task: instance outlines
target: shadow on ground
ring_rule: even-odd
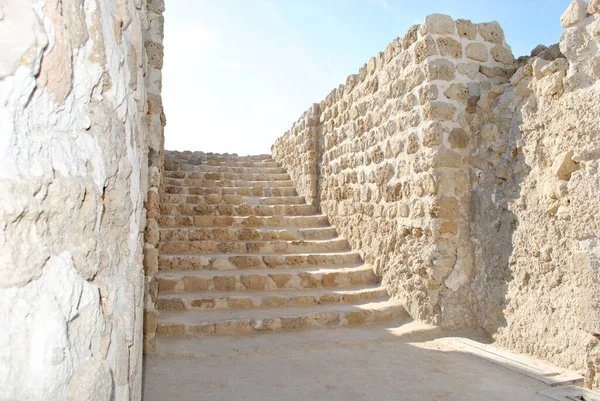
[[[453,350],[440,339],[449,336],[461,336],[477,340],[482,340],[476,332],[445,332],[438,328],[407,320],[396,320],[385,324],[333,330],[313,330],[301,332],[273,333],[250,336],[229,336],[170,339],[159,338],[158,353],[146,358],[144,369],[144,401],[182,400],[187,401],[210,400],[286,401],[323,400],[357,401],[361,400],[378,401],[453,401],[464,400],[507,401],[548,400],[536,392],[549,388],[545,384],[472,355]]]

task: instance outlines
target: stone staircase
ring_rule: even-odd
[[[193,336],[209,334],[243,334],[268,331],[292,330],[329,326],[333,327],[378,322],[406,315],[405,311],[398,303],[389,300],[371,266],[365,264],[358,253],[351,250],[346,240],[337,237],[336,231],[314,205],[307,205],[303,197],[297,195],[293,182],[284,169],[266,155],[244,157],[186,152],[168,152],[165,158],[165,174],[161,204],[157,308],[160,312],[158,334],[165,336]]]

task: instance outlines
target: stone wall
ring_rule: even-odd
[[[558,48],[536,48],[532,57],[514,60],[498,23],[476,24],[439,15],[429,16],[422,25],[411,28],[403,39],[397,39],[311,111],[319,113],[317,127],[317,177],[304,173],[312,159],[297,150],[314,147],[312,136],[309,145],[303,145],[303,131],[296,125],[273,145],[273,157],[308,182],[316,182],[321,207],[355,249],[361,250],[380,276],[392,296],[402,300],[412,317],[449,327],[463,326],[482,327],[502,345],[517,351],[529,353],[565,367],[586,371],[588,386],[599,387],[600,286],[599,255],[600,175],[598,168],[600,145],[598,110],[600,63],[598,43],[600,39],[599,2],[575,0],[560,20],[566,29]]]
[[[587,17],[585,2],[574,1],[560,21],[566,29],[560,41],[560,49],[566,58],[532,57],[521,67],[508,83],[494,88],[478,102],[478,112],[473,115],[472,128],[477,133],[478,141],[471,158],[478,183],[474,184],[472,218],[475,229],[473,238],[479,275],[473,285],[477,294],[480,323],[504,346],[549,360],[562,366],[585,371],[588,385],[600,388],[600,355],[597,338],[600,332],[600,174],[598,170],[600,156],[599,87],[600,69],[600,21],[598,1],[589,5]]]
[[[157,73],[147,67],[158,59],[162,50],[146,42],[162,23],[156,1],[122,0],[107,2],[95,0],[31,0],[2,2],[0,6],[0,206],[0,319],[3,323],[0,338],[0,394],[1,400],[135,400],[141,398],[143,305],[144,297],[143,248],[146,219],[144,203],[149,186],[149,159],[153,178],[150,185],[157,186],[162,132],[148,126],[148,94],[156,94]],[[157,114],[154,103],[150,101],[150,114]]]
[[[295,181],[297,190],[300,195],[305,197],[308,204],[315,205],[319,203],[318,192],[318,175],[317,171],[318,167],[318,138],[317,127],[319,123],[319,104],[314,104],[311,108],[307,110],[285,135],[272,146],[273,157],[281,163],[287,170],[291,178]]]
[[[162,89],[162,80],[164,24],[163,14],[165,7],[163,0],[150,0],[147,6],[148,14],[148,25],[144,33],[144,43],[148,57],[148,63],[146,73],[146,82],[148,102],[148,108],[144,121],[148,128],[148,160],[149,168],[147,200],[145,204],[147,212],[147,223],[145,233],[144,256],[145,288],[144,352],[149,353],[153,352],[155,348],[155,337],[158,320],[158,312],[155,307],[158,293],[158,283],[155,276],[158,271],[158,244],[160,237],[159,226],[157,220],[160,215],[160,189],[162,182],[164,167],[164,127],[166,123],[166,118],[163,110],[161,93]]]
[[[514,57],[504,41],[503,32],[497,23],[477,24],[440,15],[431,15],[422,25],[412,27],[403,39],[396,39],[385,50],[362,67],[358,74],[349,76],[345,84],[335,89],[313,112],[319,111],[318,142],[318,191],[323,211],[355,248],[364,251],[365,260],[373,265],[391,294],[402,300],[413,317],[447,326],[474,324],[474,313],[468,305],[473,296],[468,285],[473,269],[467,217],[469,208],[469,181],[468,154],[469,132],[466,111],[479,93],[481,85],[510,75]],[[273,157],[292,171],[311,170],[307,164],[316,162],[297,150],[309,147],[303,143],[306,115],[273,146]],[[314,181],[311,175],[293,174],[293,178]]]

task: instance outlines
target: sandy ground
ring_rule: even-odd
[[[289,333],[272,333],[252,336],[206,337],[191,339],[159,339],[158,353],[145,359],[143,399],[147,401],[243,400],[248,401],[363,401],[456,401],[460,400],[495,401],[549,401],[536,392],[550,388],[545,384],[467,353],[458,352],[444,344],[440,339],[446,336],[463,336],[478,339],[475,333],[446,333],[436,328],[414,322],[397,321],[379,325],[332,330],[317,330]]]

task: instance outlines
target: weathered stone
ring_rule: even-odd
[[[570,150],[572,151],[565,152],[559,155],[555,160],[552,167],[553,173],[555,176],[561,180],[567,181],[571,179],[571,174],[579,169],[579,164],[572,160],[574,151]]]
[[[438,121],[453,121],[456,110],[456,107],[449,103],[438,101],[426,104],[423,108],[423,117],[425,120]]]
[[[450,61],[445,59],[438,58],[427,62],[424,67],[426,76],[428,80],[441,80],[450,81],[455,78],[455,68],[454,64]]]
[[[477,35],[477,26],[469,20],[459,19],[455,21],[457,28],[459,37],[470,40],[475,40]]]
[[[446,57],[457,59],[462,57],[462,45],[456,40],[452,38],[446,37],[441,37],[436,40],[436,42],[441,56]]]
[[[585,18],[587,10],[587,4],[582,0],[573,0],[567,9],[562,15],[560,19],[561,24],[563,28],[568,28],[579,23]]]
[[[590,0],[588,3],[587,9],[587,13],[591,15],[594,14],[595,14],[600,12],[600,0]]]
[[[494,22],[485,23],[481,23],[477,25],[478,31],[481,36],[485,41],[498,44],[502,44],[504,41],[504,33],[498,22],[494,21]]]
[[[451,84],[448,88],[444,93],[444,95],[447,99],[456,101],[462,103],[467,103],[469,95],[469,90],[466,84],[454,83],[456,84]]]
[[[439,146],[442,142],[443,126],[438,122],[428,122],[422,129],[422,140],[423,146],[432,147]]]
[[[145,246],[144,251],[144,271],[146,276],[154,276],[158,271],[158,250],[152,246]]]
[[[512,65],[514,62],[514,58],[511,52],[506,48],[501,45],[496,45],[489,51],[495,61],[499,62],[506,65]]]
[[[433,14],[426,17],[424,22],[421,24],[419,32],[423,37],[427,34],[431,34],[454,35],[456,32],[456,26],[454,21],[451,16],[440,14]]]
[[[470,59],[481,62],[485,62],[489,59],[487,47],[480,43],[472,43],[467,45],[466,50],[466,56]]]
[[[429,35],[421,39],[416,42],[413,49],[414,54],[414,58],[417,63],[419,63],[430,57],[438,54],[438,52],[435,40]]]
[[[453,129],[448,138],[450,144],[453,149],[457,148],[462,149],[466,148],[468,144],[470,139],[468,134],[461,128]]]
[[[149,65],[161,71],[163,66],[163,61],[164,49],[163,45],[155,42],[149,41],[145,41],[145,47],[148,59]]]

